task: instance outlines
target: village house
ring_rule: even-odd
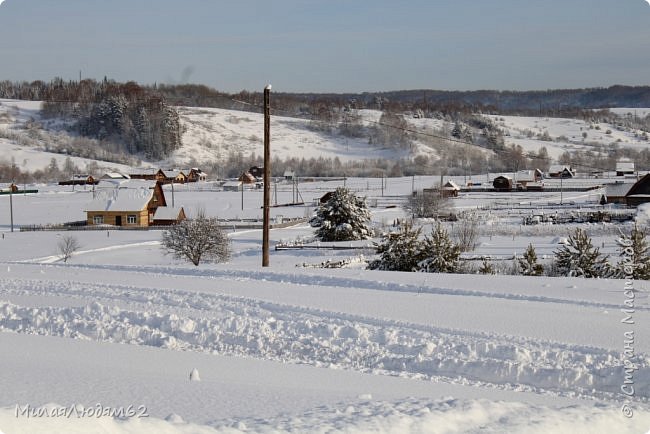
[[[644,176],[631,186],[625,196],[626,201],[627,205],[635,207],[641,204],[650,202],[650,174],[647,174]]]
[[[91,226],[104,225],[131,227],[146,227],[156,224],[170,224],[177,223],[186,217],[183,208],[174,209],[168,208],[161,184],[155,181],[141,180],[104,180],[99,183],[95,190],[95,198],[87,207],[85,211],[87,215],[87,224]]]
[[[551,165],[547,173],[549,178],[572,178],[575,176],[575,172],[570,165]]]
[[[63,186],[68,185],[91,185],[95,184],[100,181],[95,179],[92,175],[80,174],[77,175],[73,175],[71,179],[59,182],[58,184]]]
[[[156,175],[156,180],[160,183],[164,184],[177,183],[183,184],[187,181],[187,177],[185,173],[181,170],[173,169],[175,170],[167,170],[159,169]]]
[[[635,165],[634,161],[627,159],[622,159],[616,162],[616,176],[621,176],[634,174],[635,170]]]

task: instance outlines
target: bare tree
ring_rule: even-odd
[[[405,207],[413,217],[424,218],[430,218],[449,215],[452,207],[451,201],[449,198],[442,195],[437,191],[426,192],[418,191],[408,198],[406,202]]]
[[[65,263],[73,254],[76,251],[81,247],[77,239],[72,235],[65,235],[60,238],[57,244],[58,250],[64,262]]]
[[[202,259],[217,262],[226,262],[230,257],[231,248],[229,239],[223,230],[219,225],[217,219],[212,217],[206,217],[204,211],[200,210],[195,219],[185,220],[164,232],[162,238],[162,247],[170,254],[179,259],[187,259],[197,267]]]
[[[480,233],[478,216],[467,216],[460,219],[452,225],[452,237],[461,250],[461,251],[466,252],[474,250],[477,246]]]

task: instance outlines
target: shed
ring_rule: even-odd
[[[179,223],[187,218],[183,207],[158,207],[155,212],[153,218],[152,224],[156,226],[167,226],[177,224]]]
[[[502,175],[495,177],[493,181],[493,186],[496,190],[503,191],[508,191],[512,190],[513,186],[513,179],[509,176],[505,175]]]
[[[461,189],[453,180],[449,180],[442,186],[441,193],[443,197],[458,197],[458,195]]]

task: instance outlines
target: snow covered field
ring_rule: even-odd
[[[646,433],[650,428],[650,306],[648,282],[635,282],[633,324],[624,324],[624,280],[403,273],[365,270],[360,264],[346,269],[312,268],[329,259],[358,258],[361,251],[303,250],[271,251],[271,267],[261,268],[261,229],[229,230],[234,253],[230,263],[193,266],[164,255],[160,247],[161,231],[72,231],[82,247],[66,264],[58,258],[56,242],[65,232],[9,232],[8,196],[0,196],[0,349],[0,431],[5,433],[64,432],[395,432]],[[15,226],[80,220],[91,191],[38,185],[39,194],[13,197]],[[217,192],[205,185],[176,188],[174,201],[192,213],[201,206],[210,215],[226,218],[260,217],[261,191]],[[436,182],[431,178],[388,179],[382,200],[380,180],[348,179],[347,186],[378,201],[372,212],[376,226],[405,216],[401,208],[386,208],[387,200]],[[551,254],[555,239],[564,229],[559,227],[550,233],[483,236],[478,252],[522,251],[530,241],[540,246],[540,253]],[[334,182],[301,185],[305,206],[272,208],[272,217],[309,217],[313,200],[334,187]],[[272,244],[311,238],[314,229],[303,223],[271,231]],[[466,208],[490,205],[487,196],[464,195],[455,203]],[[609,243],[604,250],[615,253],[607,227],[593,225],[598,242]],[[292,201],[290,185],[278,185],[278,204]],[[595,198],[581,193],[565,194],[564,199],[592,203]],[[498,211],[490,211],[492,226],[504,226]],[[626,381],[635,389],[632,397],[620,391]],[[189,381],[193,368],[198,371],[201,381]]]

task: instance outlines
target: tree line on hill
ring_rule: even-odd
[[[59,117],[72,121],[72,129],[80,135],[113,144],[118,143],[122,145],[125,152],[132,155],[137,154],[154,159],[162,159],[181,146],[182,131],[179,116],[175,108],[167,102],[163,94],[150,87],[143,87],[134,82],[118,83],[109,80],[97,81],[88,79],[80,81],[67,81],[57,78],[47,83],[40,81],[25,83],[0,82],[0,97],[43,101],[42,112],[45,118]]]

